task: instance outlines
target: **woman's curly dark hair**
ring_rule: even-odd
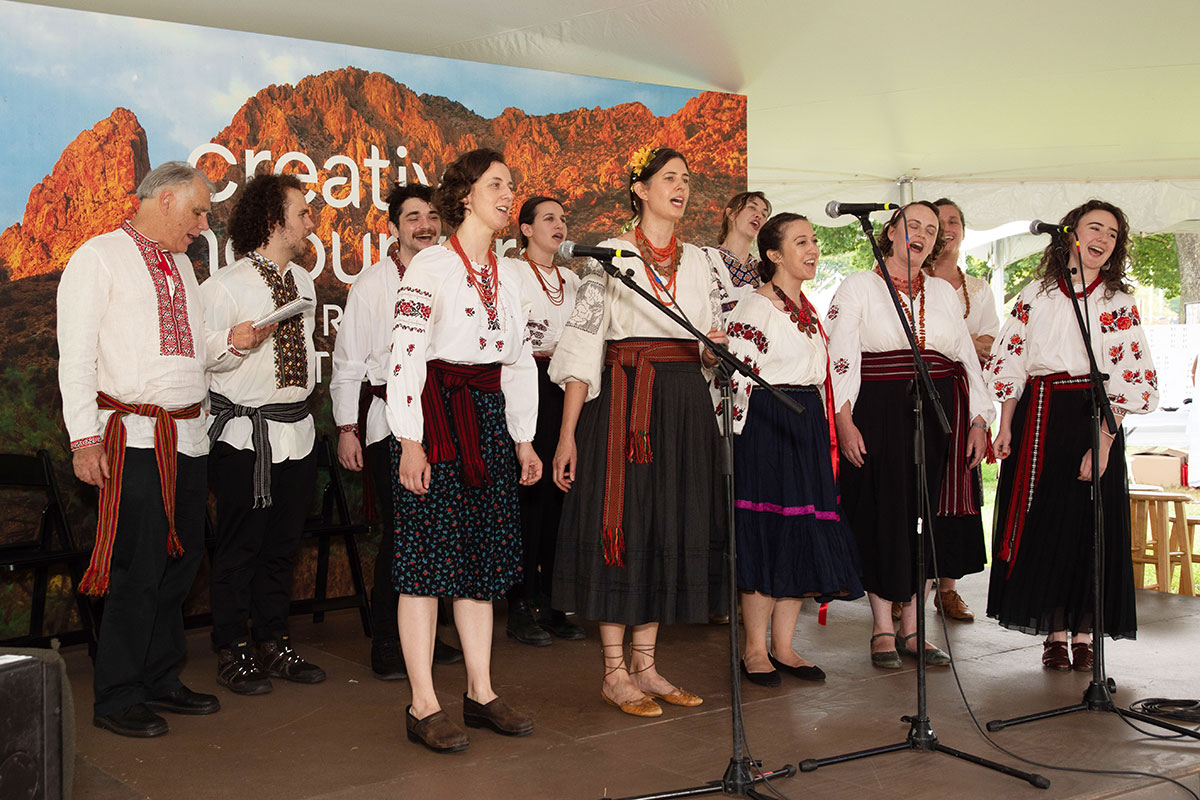
[[[899,227],[907,210],[915,206],[922,206],[930,210],[938,222],[938,233],[934,244],[927,256],[924,263],[930,263],[934,261],[944,248],[945,242],[937,209],[935,205],[928,201],[914,201],[897,210],[889,220],[877,233],[876,238],[881,252],[885,259],[892,255],[893,244],[887,235],[888,229]]]
[[[287,189],[294,189],[304,192],[303,185],[295,175],[288,174],[278,175],[268,173],[256,176],[247,183],[230,217],[228,229],[235,253],[243,255],[253,252],[267,243],[275,226],[285,224]]]
[[[634,214],[640,218],[643,210],[643,200],[637,196],[633,189],[634,184],[639,182],[646,183],[658,172],[662,170],[668,162],[676,158],[682,160],[687,168],[687,159],[683,154],[673,148],[661,147],[653,149],[653,155],[636,176],[631,169],[629,183],[629,193],[630,207]]]
[[[482,148],[463,153],[447,167],[433,196],[433,205],[444,225],[456,230],[465,218],[465,199],[469,196],[474,184],[495,163],[506,164],[503,155],[494,149]]]
[[[769,257],[769,251],[780,251],[783,243],[784,230],[790,223],[798,221],[808,221],[807,217],[800,214],[788,212],[782,212],[771,217],[760,230],[757,235],[757,242],[760,259],[757,268],[758,274],[763,282],[770,282],[779,267]]]
[[[1068,284],[1072,283],[1070,272],[1070,255],[1075,246],[1078,225],[1083,216],[1093,211],[1105,211],[1113,215],[1117,222],[1118,231],[1115,246],[1109,259],[1101,268],[1100,275],[1105,285],[1105,299],[1109,299],[1118,291],[1129,292],[1132,288],[1124,281],[1130,231],[1128,220],[1121,209],[1105,201],[1092,199],[1070,211],[1061,218],[1059,225],[1070,227],[1072,234],[1068,236],[1058,235],[1054,236],[1049,246],[1044,250],[1035,275],[1040,278],[1043,291],[1052,291],[1060,279]]]

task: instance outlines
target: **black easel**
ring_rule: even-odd
[[[721,359],[715,369],[722,399],[723,425],[720,463],[725,486],[727,510],[727,563],[730,618],[730,663],[732,730],[732,756],[722,778],[701,785],[659,793],[627,797],[620,800],[663,800],[712,794],[752,798],[767,798],[753,788],[756,783],[796,775],[796,768],[790,764],[767,772],[761,771],[761,762],[754,762],[744,754],[744,722],[742,713],[738,650],[738,608],[736,582],[736,543],[734,527],[733,434],[731,372],[739,373],[768,391],[792,413],[801,414],[805,410],[785,393],[762,379],[723,346],[715,343],[690,323],[682,314],[672,310],[635,282],[630,271],[618,269],[610,259],[599,259],[606,271],[678,324]]]
[[[1109,376],[1099,371],[1090,336],[1090,327],[1085,314],[1087,298],[1086,277],[1082,302],[1076,294],[1073,279],[1076,270],[1072,269],[1072,279],[1069,283],[1068,292],[1090,366],[1090,397],[1092,409],[1091,444],[1091,487],[1094,527],[1093,560],[1093,655],[1092,678],[1079,703],[1047,711],[1001,720],[988,721],[987,731],[995,732],[1011,726],[1081,711],[1111,712],[1168,730],[1176,734],[1200,739],[1200,732],[1130,709],[1118,709],[1110,696],[1116,691],[1116,682],[1106,676],[1104,657],[1104,637],[1103,616],[1105,540],[1100,475],[1099,450],[1102,418],[1113,433],[1118,430],[1104,383]],[[1075,250],[1082,270],[1080,246],[1076,235]],[[1062,231],[1054,235],[1067,235]]]
[[[890,279],[867,212],[856,215],[874,251],[875,256],[910,348],[914,362],[914,378],[911,385],[914,417],[914,457],[918,514],[917,549],[917,709],[915,714],[902,716],[901,721],[911,724],[905,741],[820,759],[809,759],[799,762],[801,772],[811,772],[822,766],[903,750],[936,751],[1024,780],[1038,788],[1048,788],[1051,782],[1043,776],[1026,772],[955,749],[941,743],[932,728],[927,711],[927,696],[925,656],[926,634],[924,599],[926,575],[924,552],[925,523],[929,523],[932,517],[926,490],[926,477],[923,396],[931,403],[943,432],[949,434],[950,426],[895,287]]]

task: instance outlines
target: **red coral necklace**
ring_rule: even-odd
[[[486,266],[477,268],[467,256],[455,234],[450,237],[450,244],[461,260],[467,273],[467,283],[475,289],[478,297],[487,314],[489,330],[499,330],[500,326],[496,306],[498,291],[498,263],[494,253],[489,248]]]

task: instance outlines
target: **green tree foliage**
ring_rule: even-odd
[[[1130,241],[1128,274],[1140,285],[1162,290],[1168,301],[1180,295],[1180,269],[1175,235],[1167,233],[1133,235]],[[870,245],[860,227],[853,225],[834,228],[813,225],[821,245],[823,271],[835,281],[851,272],[872,268],[874,261]],[[1036,252],[1005,266],[1005,304],[1009,303],[1023,287],[1034,278],[1042,253]],[[991,280],[992,266],[983,260],[967,255],[966,272],[985,280]]]

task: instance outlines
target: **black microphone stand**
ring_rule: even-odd
[[[933,518],[926,489],[924,397],[930,402],[943,433],[949,434],[951,429],[899,296],[888,274],[882,253],[874,236],[868,213],[856,215],[872,247],[895,310],[907,339],[914,362],[914,378],[911,384],[914,420],[914,458],[918,515],[916,550],[917,566],[917,708],[915,714],[902,716],[901,721],[911,724],[905,741],[819,759],[802,760],[798,766],[803,773],[813,771],[824,765],[840,763],[892,752],[907,750],[940,752],[1026,781],[1038,788],[1049,788],[1050,782],[1043,776],[1022,771],[948,746],[940,742],[932,727],[927,711],[927,693],[925,657],[926,635],[924,599],[926,578],[924,538]]]
[[[1118,709],[1110,696],[1116,692],[1116,682],[1106,675],[1104,655],[1103,603],[1105,543],[1099,455],[1102,418],[1109,431],[1123,437],[1118,431],[1104,382],[1109,376],[1099,370],[1090,336],[1090,326],[1085,314],[1087,298],[1086,277],[1082,304],[1075,292],[1073,280],[1069,280],[1069,295],[1079,331],[1089,360],[1091,385],[1089,390],[1092,413],[1091,436],[1091,491],[1094,529],[1093,548],[1093,656],[1092,678],[1079,703],[1047,711],[1001,720],[990,720],[985,727],[994,733],[1010,726],[1082,711],[1111,712],[1165,729],[1177,734],[1200,739],[1200,732],[1130,709]],[[1076,253],[1082,270],[1078,239],[1076,240]]]
[[[664,800],[710,794],[720,794],[766,800],[766,796],[754,790],[755,784],[777,778],[795,776],[796,768],[790,764],[767,772],[761,770],[761,762],[753,761],[744,754],[744,722],[741,704],[741,689],[738,668],[738,610],[736,580],[736,542],[734,526],[733,435],[731,373],[737,372],[767,390],[791,412],[801,414],[805,410],[785,393],[760,377],[722,345],[715,343],[695,327],[681,314],[671,309],[635,282],[630,271],[618,269],[610,259],[597,259],[607,273],[617,279],[683,328],[718,357],[719,362],[715,370],[722,400],[723,427],[720,460],[726,499],[727,571],[729,583],[730,635],[729,653],[730,661],[732,732],[732,756],[722,778],[696,786],[659,793],[627,797],[620,800]]]

